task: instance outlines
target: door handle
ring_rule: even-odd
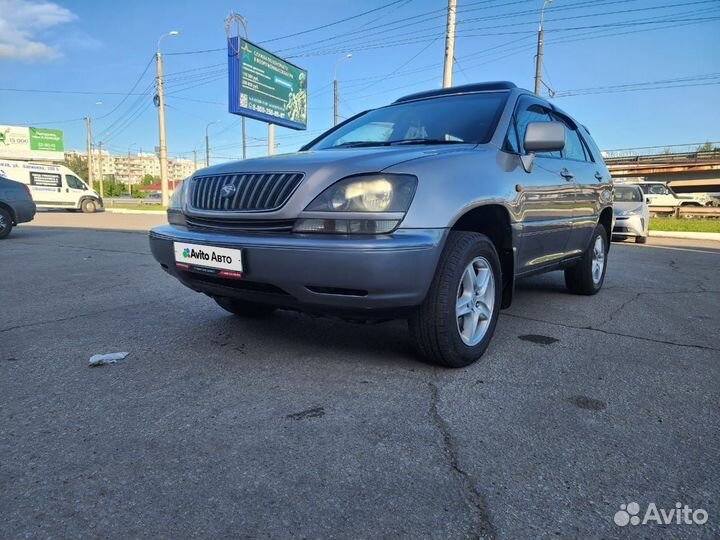
[[[563,168],[560,172],[560,175],[568,181],[572,180],[574,178],[574,174],[570,172],[567,168]]]
[[[603,180],[603,176],[600,172],[596,171],[595,176],[594,174],[595,178],[599,181],[601,181]]]

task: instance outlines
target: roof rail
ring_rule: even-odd
[[[504,90],[510,90],[518,87],[513,83],[508,81],[498,81],[494,82],[478,83],[452,87],[433,90],[411,94],[398,99],[393,103],[398,103],[420,99],[439,96],[466,93],[485,91]]]

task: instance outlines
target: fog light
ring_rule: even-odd
[[[337,234],[385,234],[394,230],[399,225],[399,220],[348,219],[350,220],[341,219],[339,220],[310,218],[312,219],[298,219],[295,224],[293,232]]]

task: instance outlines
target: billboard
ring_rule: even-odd
[[[239,37],[233,37],[228,40],[229,92],[229,112],[286,127],[299,130],[307,129],[307,71],[306,71]]]
[[[0,125],[0,158],[34,160],[43,160],[60,161],[64,160],[64,148],[63,131],[59,130],[28,127]]]

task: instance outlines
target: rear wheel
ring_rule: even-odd
[[[492,337],[499,315],[502,291],[502,273],[498,255],[492,242],[484,235],[472,232],[452,231],[449,236],[428,294],[424,302],[409,319],[409,330],[418,352],[430,362],[446,367],[457,368],[467,366],[480,358],[487,348]]]
[[[13,225],[12,217],[8,211],[4,209],[0,208],[0,239],[6,238],[10,233],[12,229]]]
[[[214,297],[214,299],[219,306],[225,310],[236,315],[249,318],[265,317],[271,314],[276,308],[269,305],[244,301],[236,299],[224,297]]]
[[[93,213],[97,211],[97,205],[95,201],[91,199],[84,199],[81,204],[81,208],[84,213]]]
[[[575,294],[590,295],[596,294],[601,288],[604,281],[606,271],[608,246],[606,230],[602,225],[598,225],[595,230],[590,245],[579,262],[565,270],[565,280],[567,288]]]

